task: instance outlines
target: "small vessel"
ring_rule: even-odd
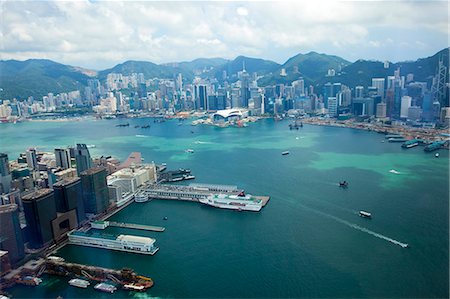
[[[35,286],[39,285],[42,281],[43,280],[39,278],[34,276],[25,276],[23,277],[17,276],[16,275],[15,280],[16,283],[31,286]]]
[[[78,287],[81,288],[87,288],[90,284],[90,282],[82,279],[74,278],[76,279],[70,279],[68,283],[72,286]]]
[[[185,152],[188,153],[194,153],[194,150],[192,149],[186,149]]]
[[[94,148],[97,146],[93,144],[89,144],[91,145],[86,145],[87,148]]]
[[[439,153],[436,153],[435,156],[437,159],[439,157]]]
[[[168,220],[168,217],[166,216],[162,219],[164,220]]]
[[[364,211],[359,211],[359,216],[366,218],[371,218],[371,213]]]
[[[139,128],[140,126],[139,125],[135,125],[134,128]]]
[[[339,187],[345,188],[348,187],[348,182],[344,180],[345,181],[339,182]]]
[[[125,284],[123,287],[123,289],[135,291],[144,291],[145,289],[146,288],[142,285],[129,284]]]
[[[104,283],[100,283],[96,285],[95,284],[94,289],[99,290],[105,292],[113,293],[113,292],[118,289],[114,286],[110,284]]]
[[[283,150],[282,155],[287,155],[291,153],[288,151],[284,151]]]
[[[400,172],[393,169],[389,170],[390,173],[396,174],[400,174]]]
[[[182,178],[184,180],[188,180],[195,179],[195,176],[193,175],[183,175]]]

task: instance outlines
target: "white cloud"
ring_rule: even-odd
[[[405,59],[428,56],[448,45],[448,3],[444,1],[419,2],[413,1],[325,1],[204,2],[98,1],[3,1],[0,5],[2,19],[1,28],[1,58],[6,59],[48,58],[64,63],[94,68],[105,68],[128,59],[148,60],[157,63],[195,59],[199,57],[218,57],[233,58],[238,55],[258,56],[283,63],[288,57],[301,52],[315,51],[343,56],[348,59],[368,58],[399,60],[401,52],[395,49],[401,44],[416,45],[403,54]]]

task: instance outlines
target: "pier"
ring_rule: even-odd
[[[158,232],[162,232],[166,229],[163,227],[153,226],[137,224],[109,221],[93,221],[95,222],[91,222],[91,227],[95,229],[105,229],[108,227],[115,227],[128,228],[141,230]]]
[[[114,227],[118,227],[135,229],[142,230],[158,232],[162,232],[166,230],[165,229],[164,227],[153,226],[137,224],[125,223],[120,222],[116,222],[108,221],[109,222],[109,226]]]

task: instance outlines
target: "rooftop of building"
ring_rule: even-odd
[[[95,167],[88,169],[80,173],[81,176],[86,175],[91,175],[96,174],[105,170],[107,170],[103,167]]]
[[[16,211],[18,207],[17,204],[14,203],[10,204],[0,205],[0,214],[2,213],[6,213]]]
[[[8,255],[8,251],[6,251],[0,250],[0,258],[5,256]]]
[[[53,184],[53,187],[62,187],[70,185],[79,181],[80,181],[80,178],[76,177],[67,177],[69,178],[65,178]]]
[[[47,195],[53,193],[53,191],[52,189],[44,188],[43,189],[39,189],[26,195],[22,197],[22,200],[27,201],[38,199]]]

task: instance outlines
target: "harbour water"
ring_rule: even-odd
[[[0,125],[0,151],[8,153],[11,160],[28,147],[33,146],[46,150],[78,143],[95,144],[90,155],[111,155],[123,160],[131,151],[140,151],[147,162],[154,161],[167,163],[169,169],[190,168],[197,181],[203,183],[236,185],[245,189],[248,193],[269,195],[272,199],[260,213],[230,211],[211,208],[197,203],[155,200],[145,203],[134,203],[112,217],[113,221],[166,227],[163,233],[108,227],[105,232],[134,234],[156,238],[159,251],[155,256],[149,256],[70,245],[58,251],[58,255],[69,261],[113,268],[129,267],[154,280],[155,285],[144,294],[120,290],[112,294],[99,293],[92,288],[80,289],[69,286],[64,278],[44,276],[44,282],[36,288],[17,287],[8,291],[14,297],[54,298],[145,297],[341,297],[422,297],[433,298],[448,297],[449,282],[449,202],[449,152],[441,149],[439,159],[419,147],[406,150],[396,143],[381,143],[385,135],[350,129],[306,125],[299,130],[289,130],[287,121],[262,120],[245,128],[192,127],[187,121],[180,127],[177,120],[155,123],[150,119],[129,119],[73,122],[35,122]],[[373,219],[358,217],[359,210],[370,211]],[[349,181],[348,189],[339,188],[338,181]],[[144,130],[133,127],[150,123],[152,127]],[[114,127],[125,122],[131,123],[129,127]],[[193,149],[195,153],[186,153],[185,149]],[[282,151],[289,151],[290,155],[282,155]]]

